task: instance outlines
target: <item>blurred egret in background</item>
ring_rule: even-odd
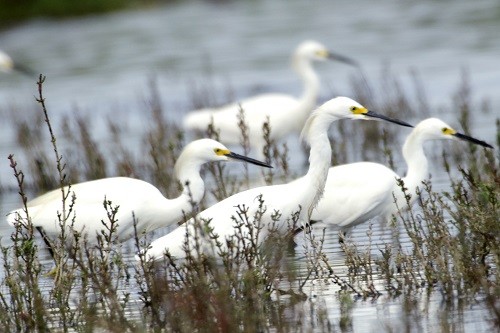
[[[16,71],[30,77],[34,77],[35,75],[34,71],[27,67],[19,63],[14,61],[8,54],[0,50],[0,71],[2,71],[8,73],[13,72],[11,71]]]
[[[248,133],[250,146],[254,153],[263,156],[263,148],[265,144],[263,128],[263,124],[268,121],[271,129],[270,140],[282,140],[289,134],[294,132],[299,133],[308,117],[316,105],[320,87],[320,80],[313,67],[313,62],[329,60],[337,60],[352,65],[357,66],[356,62],[344,56],[335,54],[330,51],[323,45],[315,41],[304,41],[296,49],[292,57],[292,65],[294,69],[300,76],[304,84],[304,91],[299,98],[285,94],[271,93],[256,96],[231,104],[216,108],[210,108],[193,111],[184,117],[183,127],[188,130],[206,131],[208,126],[213,123],[214,129],[220,131],[219,139],[224,143],[233,145],[240,144],[242,136],[241,130],[238,126],[241,108],[243,110],[245,123],[248,129]]]

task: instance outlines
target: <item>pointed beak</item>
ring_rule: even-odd
[[[394,123],[402,126],[409,127],[414,127],[414,126],[403,121],[385,116],[372,111],[367,111],[369,112],[362,114],[368,117],[376,118],[382,120]]]
[[[481,146],[493,149],[493,146],[485,142],[472,137],[468,136],[464,134],[460,133],[456,132],[458,133],[452,134],[452,135],[457,138],[461,140],[467,141],[471,142],[475,144],[481,145]]]
[[[269,168],[273,168],[272,166],[266,163],[241,155],[231,152],[225,155],[225,156],[229,158],[242,161],[256,165]]]
[[[14,70],[27,76],[34,77],[36,76],[35,72],[30,68],[26,66],[22,65],[18,63],[15,63],[13,68]]]
[[[341,62],[352,66],[359,67],[359,63],[351,58],[344,56],[339,54],[333,53],[329,51],[328,54],[328,59]]]

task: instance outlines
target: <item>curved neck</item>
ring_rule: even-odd
[[[154,230],[154,229],[165,226],[165,217],[172,221],[183,222],[185,218],[190,216],[194,209],[201,201],[204,195],[204,183],[198,173],[198,177],[192,177],[188,180],[185,178],[180,178],[183,188],[182,193],[177,197],[173,199],[164,199],[169,202],[165,203],[157,202],[152,210],[149,210],[148,229]],[[188,181],[188,185],[186,185],[186,181]]]
[[[172,200],[176,201],[176,206],[180,208],[174,213],[179,213],[181,218],[183,214],[190,213],[195,205],[198,205],[204,196],[205,189],[204,182],[200,175],[200,169],[205,161],[199,159],[195,159],[191,156],[186,155],[184,150],[178,158],[175,165],[175,173],[177,178],[183,187],[183,191],[179,197]]]
[[[200,170],[202,165],[208,161],[194,156],[188,149],[184,149],[177,160],[174,167],[176,176],[183,187],[183,192],[179,198],[184,197],[185,202],[198,204],[203,198],[205,189],[203,180],[200,175]]]
[[[423,146],[424,140],[417,129],[414,129],[407,138],[403,146],[403,156],[407,164],[408,168],[406,175],[403,179],[404,183],[412,197],[414,198],[416,189],[428,176],[428,161],[425,155]]]
[[[200,175],[200,168],[203,163],[202,160],[191,159],[189,156],[181,154],[178,159],[175,166],[175,171],[177,178],[181,183],[183,187],[182,193],[177,197],[173,199],[169,199],[159,195],[152,199],[144,198],[145,201],[140,210],[137,222],[137,230],[142,231],[150,231],[179,222],[183,222],[185,217],[190,216],[193,210],[200,202],[204,195],[204,183]],[[122,229],[120,238],[124,240],[134,236],[133,231]]]
[[[205,190],[204,182],[199,173],[199,167],[194,169],[189,170],[189,168],[183,168],[183,170],[178,177],[183,187],[181,195],[176,199],[184,201],[185,204],[189,205],[189,212],[193,204],[199,204],[202,199],[203,199]]]
[[[305,139],[310,144],[309,167],[307,174],[303,177],[308,180],[304,183],[311,188],[307,190],[314,192],[313,201],[309,203],[308,212],[308,217],[310,217],[312,211],[322,197],[329,170],[332,152],[330,142],[328,136],[328,130],[330,125],[336,118],[333,119],[329,116],[322,114],[316,114],[310,124]],[[327,120],[323,119],[326,117],[330,119]]]
[[[302,80],[304,89],[299,101],[300,106],[303,111],[305,117],[304,121],[316,105],[317,100],[319,93],[320,86],[320,82],[319,78],[314,69],[311,61],[306,59],[301,58],[296,56],[293,60],[293,66],[294,70],[298,73]]]

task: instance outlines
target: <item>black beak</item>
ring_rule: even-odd
[[[364,115],[366,116],[380,119],[386,121],[394,123],[402,126],[409,127],[415,127],[403,121],[385,116],[372,111],[369,111],[365,114]]]
[[[472,143],[480,145],[484,147],[491,148],[493,149],[493,146],[485,142],[463,134],[456,132],[458,133],[452,134],[459,139],[466,141],[472,142]]]
[[[224,155],[230,158],[243,161],[249,163],[264,167],[271,168],[272,168],[272,166],[266,163],[241,155],[231,152],[229,152],[231,153]]]
[[[329,52],[328,55],[328,59],[338,61],[352,66],[359,67],[359,63],[351,58],[338,54]]]
[[[18,72],[30,77],[35,77],[36,75],[34,71],[28,67],[20,64],[19,63],[15,63],[13,69]]]

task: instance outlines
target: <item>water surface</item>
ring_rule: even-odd
[[[429,112],[458,127],[458,111],[453,108],[452,100],[464,68],[469,74],[474,100],[488,99],[493,107],[491,112],[486,114],[473,110],[471,131],[477,136],[491,143],[495,142],[495,119],[499,117],[497,106],[500,102],[500,68],[498,58],[500,51],[500,4],[495,0],[473,1],[318,1],[237,1],[219,5],[189,1],[149,9],[66,20],[34,20],[0,32],[0,48],[46,76],[45,93],[50,114],[56,126],[62,117],[76,112],[92,119],[96,137],[105,137],[106,121],[110,116],[117,121],[125,120],[130,128],[128,139],[132,142],[140,139],[148,119],[140,110],[144,110],[144,100],[149,93],[148,80],[155,78],[170,119],[178,122],[184,113],[191,109],[193,86],[212,87],[219,102],[228,100],[228,90],[235,100],[264,90],[300,94],[300,82],[289,67],[289,55],[298,43],[305,39],[317,39],[335,51],[357,59],[370,81],[379,82],[384,76],[382,68],[389,64],[392,73],[399,77],[403,90],[413,92],[411,70],[416,71],[422,81],[432,108]],[[6,156],[12,153],[23,160],[9,115],[12,109],[40,111],[33,101],[36,91],[35,80],[18,75],[1,73],[0,78],[0,115],[5,121],[0,122],[0,186],[11,187],[16,184]],[[358,332],[376,332],[384,329],[384,321],[404,325],[399,301],[381,298],[374,301],[357,301],[353,313],[353,331]],[[350,77],[357,74],[352,68],[335,63],[317,65],[322,78],[322,100],[338,95],[351,93]],[[470,306],[461,317],[463,322],[458,331],[487,331],[483,310],[478,306]],[[332,320],[339,320],[335,289],[312,287],[311,294],[320,293],[325,296]],[[430,312],[438,313],[414,331],[433,331],[442,310],[440,295],[432,295]],[[0,216],[19,205],[18,195],[14,191],[1,194]],[[325,244],[333,261],[340,254],[335,236]],[[447,176],[435,172],[432,179],[438,184],[447,184]],[[8,236],[10,228],[0,223],[0,235]],[[361,226],[355,236],[362,242],[366,228]],[[384,241],[383,232],[375,228],[375,237]],[[48,147],[51,142],[39,142]]]

